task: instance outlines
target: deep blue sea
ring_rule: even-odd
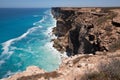
[[[60,55],[58,51],[52,47],[53,43],[51,40],[54,36],[51,32],[53,27],[56,25],[56,22],[53,18],[51,14],[51,9],[47,8],[0,8],[0,78],[8,77],[9,76],[21,71],[25,70],[28,66],[32,66],[34,65],[39,67],[47,71],[52,71],[58,68],[61,62],[61,60]]]

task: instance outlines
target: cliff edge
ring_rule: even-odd
[[[62,53],[63,52],[67,52],[68,58],[63,58],[62,63],[59,68],[55,71],[51,72],[46,72],[35,66],[29,67],[24,72],[18,73],[8,78],[4,79],[5,80],[120,80],[120,9],[118,8],[52,8],[52,13],[54,17],[57,21],[56,26],[53,30],[53,32],[57,37],[58,38],[51,41],[54,41],[54,45],[53,45],[56,49]]]
[[[90,53],[94,54],[98,51],[114,51],[120,48],[120,41],[119,43],[120,37],[120,14],[119,9],[105,8],[52,8],[52,13],[54,17],[57,21],[56,26],[53,31],[53,32],[58,38],[54,40],[54,44],[53,46],[58,50],[62,52],[66,51],[70,57],[70,55],[81,54],[90,54]],[[117,43],[117,47],[116,45]]]

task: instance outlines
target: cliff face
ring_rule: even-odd
[[[57,21],[56,27],[54,28],[53,33],[58,36],[58,38],[54,40],[54,47],[55,47],[60,51],[65,51],[69,54],[67,55],[73,55],[77,54],[82,53],[86,54],[91,53],[95,54],[96,51],[113,51],[119,48],[120,48],[120,41],[119,43],[120,37],[120,22],[118,18],[120,14],[119,13],[119,8],[118,10],[114,9],[106,8],[52,8],[52,13],[54,17]],[[115,45],[118,44],[117,46]]]
[[[104,8],[105,9],[97,8],[53,8],[52,10],[52,14],[53,14],[57,21],[57,25],[53,30],[53,32],[58,38],[54,40],[54,44],[53,46],[58,50],[62,52],[63,51],[67,51],[71,55],[75,55],[67,58],[62,59],[62,63],[60,66],[56,71],[50,72],[46,72],[34,66],[30,67],[27,68],[24,72],[18,73],[8,78],[4,79],[5,80],[120,80],[120,31],[120,9],[116,9]],[[96,55],[86,54],[79,54],[80,53],[96,53]],[[116,51],[114,52],[106,52],[108,51]],[[78,54],[79,55],[76,55],[74,54]],[[103,51],[101,52],[98,51]]]

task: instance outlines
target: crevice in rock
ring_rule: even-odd
[[[53,14],[57,21],[56,32],[57,32],[59,36],[57,37],[64,37],[61,41],[63,42],[59,42],[59,39],[58,42],[59,43],[62,43],[59,45],[63,46],[63,44],[67,45],[63,47],[66,49],[63,49],[67,52],[68,56],[79,54],[94,54],[98,51],[111,51],[109,50],[110,45],[114,44],[118,39],[118,38],[120,35],[118,35],[119,29],[118,31],[117,27],[120,27],[119,18],[115,16],[119,16],[116,12],[109,10],[111,9],[105,8],[58,8],[58,10],[53,8],[52,10]],[[115,37],[114,43],[113,41],[109,41],[112,39],[110,39],[111,37]],[[64,40],[67,35],[67,41]]]
[[[112,21],[112,24],[117,27],[120,27],[120,23],[119,23]]]

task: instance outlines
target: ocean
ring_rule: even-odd
[[[56,20],[52,17],[50,8],[0,8],[0,79],[2,78],[9,77],[9,76],[19,72],[23,71],[29,66],[37,66],[42,69],[43,69],[48,72],[56,70],[59,66],[61,62],[61,59],[60,54],[57,50],[52,47],[53,46],[53,42],[51,42],[51,39],[56,38],[51,32],[53,27],[57,26],[56,25]]]

